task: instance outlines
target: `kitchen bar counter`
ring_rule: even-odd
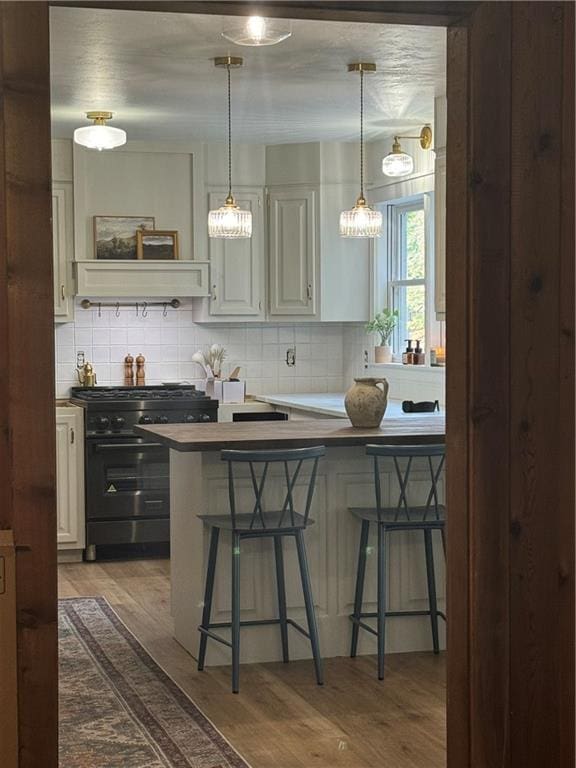
[[[176,640],[195,657],[197,653],[208,547],[209,531],[198,518],[199,514],[215,515],[228,512],[227,466],[219,458],[220,449],[273,449],[325,444],[326,456],[320,461],[311,516],[316,522],[305,531],[323,655],[327,657],[349,654],[350,626],[348,616],[352,611],[359,532],[359,523],[348,511],[348,507],[374,505],[373,463],[366,457],[364,445],[371,443],[418,444],[444,441],[444,415],[422,414],[385,419],[378,429],[354,429],[346,419],[321,419],[306,421],[141,426],[135,430],[150,440],[170,447],[171,551],[172,610]],[[241,620],[271,618],[278,614],[272,541],[264,539],[249,539],[242,543],[241,564]],[[426,579],[421,556],[422,539],[409,533],[397,533],[390,542],[388,587],[390,610],[420,610],[426,607]],[[430,648],[429,622],[426,617],[390,619],[387,630],[387,652],[423,651]],[[278,661],[282,658],[278,626],[258,626],[242,630],[241,657],[242,662]],[[217,568],[212,621],[230,621],[230,539],[223,533]],[[294,544],[286,541],[285,558],[288,612],[295,620],[306,623]],[[277,505],[285,495],[283,467],[271,467],[264,505]],[[369,561],[366,582],[366,610],[375,611],[375,530],[368,545]],[[207,665],[230,664],[229,649],[215,642],[208,643]],[[251,509],[254,501],[250,476],[238,470],[237,485],[241,502]],[[383,467],[381,490],[395,504],[398,490],[393,467]],[[310,658],[309,642],[297,633],[290,633],[290,658]],[[444,579],[442,548],[439,540],[435,545],[439,595]],[[375,639],[367,633],[361,633],[359,653],[375,653]],[[307,477],[300,477],[294,493],[297,506],[304,499]],[[425,476],[414,469],[410,476],[416,487],[426,496]]]
[[[141,426],[135,426],[135,432],[163,443],[175,451],[185,452],[194,451],[212,451],[230,448],[239,449],[274,449],[324,445],[328,447],[361,446],[371,443],[390,444],[401,444],[443,442],[445,429],[444,415],[436,414],[408,414],[395,418],[385,419],[379,428],[354,428],[348,420],[336,420],[332,419],[303,421],[189,424]]]

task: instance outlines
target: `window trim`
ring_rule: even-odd
[[[386,258],[388,276],[386,294],[386,305],[393,309],[397,309],[397,296],[399,288],[408,287],[424,286],[425,300],[425,333],[427,337],[428,325],[428,303],[427,298],[429,278],[428,249],[428,228],[429,224],[426,208],[426,201],[424,195],[419,195],[401,202],[391,202],[386,205],[386,216],[388,220],[388,238]],[[397,279],[397,275],[402,273],[402,266],[405,261],[406,257],[402,235],[403,219],[410,212],[424,211],[425,224],[424,263],[425,278],[411,278]],[[404,341],[398,325],[393,336],[393,341],[392,345],[395,356],[401,357]]]
[[[388,210],[393,207],[407,205],[423,199],[426,225],[425,241],[426,257],[426,277],[424,282],[426,286],[426,332],[427,344],[424,352],[428,353],[431,347],[443,345],[444,339],[444,323],[436,318],[434,299],[435,281],[434,234],[434,175],[430,174],[416,179],[408,179],[393,185],[374,190],[373,197],[375,207],[383,212],[383,232],[381,238],[373,244],[373,285],[372,308],[373,312],[380,311],[383,306],[392,307],[390,279],[391,271],[391,240],[393,233]],[[393,358],[394,362],[400,362],[402,350],[395,349]],[[407,282],[411,285],[416,284],[412,281]]]

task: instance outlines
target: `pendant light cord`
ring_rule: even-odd
[[[231,78],[230,63],[227,66],[227,77],[228,99],[228,180],[229,186],[228,193],[228,197],[232,199],[232,157],[231,134],[232,127],[231,122]]]
[[[360,195],[363,200],[364,198],[364,72],[362,68],[360,71]]]

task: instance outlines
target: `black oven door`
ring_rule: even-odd
[[[104,520],[128,520],[169,517],[169,450],[162,445],[143,438],[98,438],[87,441],[86,456],[86,511],[87,521]]]

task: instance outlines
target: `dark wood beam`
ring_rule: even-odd
[[[57,631],[54,367],[51,205],[49,40],[48,5],[40,2],[2,2],[0,10],[0,528],[13,530],[16,547],[16,597],[17,619],[19,768],[56,767],[58,762],[57,741]]]
[[[447,26],[464,21],[479,3],[475,2],[453,2],[442,0],[434,2],[370,2],[345,0],[341,2],[330,0],[279,0],[275,3],[264,0],[225,0],[218,2],[165,0],[140,0],[115,2],[111,0],[51,0],[51,6],[102,8],[121,10],[169,13],[189,13],[219,15],[248,15],[256,13],[272,17],[370,23],[413,24],[436,26]]]

